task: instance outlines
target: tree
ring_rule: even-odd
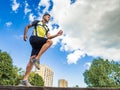
[[[106,59],[107,60],[105,60],[101,58],[97,58],[99,59],[94,59],[89,70],[87,70],[83,73],[84,77],[84,79],[86,83],[88,86],[89,87],[120,87],[120,64],[116,62],[112,61],[111,62]]]
[[[79,88],[79,85],[76,85],[75,88]]]
[[[44,86],[44,82],[42,77],[39,75],[33,72],[31,72],[30,75],[29,79],[30,83],[34,86]]]
[[[13,66],[11,57],[10,56],[7,52],[4,52],[0,51],[0,85],[14,85],[18,84],[19,77],[18,72],[18,68],[14,66]]]

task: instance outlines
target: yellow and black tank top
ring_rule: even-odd
[[[34,29],[32,35],[40,37],[45,37],[49,30],[48,26],[47,25],[43,25],[43,22],[38,20],[36,20],[32,22],[32,26],[34,26]]]

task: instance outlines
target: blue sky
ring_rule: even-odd
[[[68,82],[68,86],[71,87],[78,85],[81,87],[86,87],[86,83],[85,85],[84,80],[83,74],[87,68],[88,70],[91,64],[91,63],[94,58],[101,57],[107,59],[116,61],[120,62],[120,45],[119,41],[120,39],[119,35],[120,25],[120,5],[119,0],[3,0],[0,4],[0,41],[1,41],[0,45],[0,49],[9,53],[11,56],[13,60],[13,64],[17,66],[18,67],[22,67],[24,71],[25,70],[27,62],[28,62],[31,51],[31,47],[28,39],[25,43],[23,40],[23,35],[24,27],[31,22],[36,19],[41,19],[41,16],[45,13],[50,13],[51,15],[51,19],[48,25],[50,29],[50,34],[55,34],[58,30],[62,29],[64,31],[64,35],[61,36],[54,39],[53,40],[53,44],[43,55],[40,60],[41,64],[45,64],[52,68],[54,72],[54,83],[53,87],[58,85],[58,80],[61,79],[66,79]],[[32,27],[28,32],[28,36],[29,38],[32,32]]]

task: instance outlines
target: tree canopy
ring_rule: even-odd
[[[21,82],[19,81],[22,80],[24,74],[24,70],[23,72],[22,68],[19,68],[13,65],[12,60],[12,59],[8,53],[6,52],[2,52],[0,49],[0,85],[17,85]],[[36,75],[33,71],[32,73],[31,71],[29,79],[30,83],[34,86],[44,86],[44,82],[41,76],[37,74]]]
[[[10,56],[7,52],[4,52],[0,51],[0,85],[16,85],[17,84],[16,81],[17,83],[19,78],[17,77],[19,77],[18,72],[18,68],[14,66],[13,66],[11,57]]]
[[[29,79],[30,83],[34,86],[44,86],[44,82],[42,77],[39,75],[33,72],[31,72],[30,75]]]
[[[88,69],[90,70],[86,70],[83,75],[84,75],[84,79],[85,83],[89,86],[87,87],[120,87],[120,64],[116,62],[112,61],[111,62],[106,59],[107,60],[105,60],[101,58],[97,58],[99,59],[94,59],[92,63],[90,68]]]

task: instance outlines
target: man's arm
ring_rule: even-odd
[[[61,29],[59,32],[58,30],[58,33],[54,35],[50,35],[50,33],[46,33],[48,34],[46,35],[48,39],[52,39],[58,36],[60,36],[64,33],[63,32]]]
[[[30,27],[32,27],[32,24],[30,24],[26,26],[24,30],[24,37],[23,38],[25,42],[27,39],[27,33]]]

